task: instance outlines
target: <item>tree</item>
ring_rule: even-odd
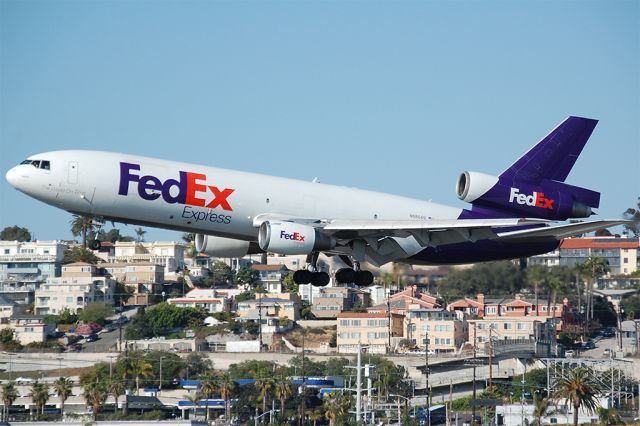
[[[205,419],[208,423],[209,415],[209,401],[213,395],[217,390],[217,386],[215,381],[212,377],[207,375],[202,378],[199,391],[201,395],[205,400]]]
[[[71,230],[71,234],[75,237],[82,235],[82,248],[86,249],[88,236],[92,238],[94,237],[95,231],[103,222],[103,221],[97,219],[90,215],[78,215],[74,214],[72,219],[70,220]]]
[[[325,416],[329,421],[331,426],[338,424],[342,424],[342,420],[347,413],[351,405],[351,401],[349,397],[345,395],[336,395],[328,397],[324,400],[323,406],[325,411]]]
[[[97,417],[98,413],[104,405],[108,396],[108,392],[103,383],[105,382],[99,382],[90,382],[84,385],[83,388],[84,396],[87,403],[91,408],[93,415],[93,420],[97,422]]]
[[[275,384],[275,396],[279,399],[280,403],[280,416],[283,417],[285,416],[285,400],[292,396],[293,390],[289,379],[281,375],[277,380]]]
[[[9,227],[5,227],[0,233],[0,240],[9,241],[29,242],[32,238],[31,234],[27,228],[22,228],[16,225]]]
[[[2,386],[2,390],[3,412],[3,420],[8,420],[9,410],[15,401],[19,396],[18,390],[16,388],[13,383],[7,383]]]
[[[211,372],[213,368],[213,364],[209,357],[202,353],[198,352],[190,352],[185,359],[186,369],[191,376],[196,376]],[[183,376],[186,377],[186,374]]]
[[[192,404],[193,408],[193,412],[194,420],[196,415],[198,406],[201,399],[201,395],[197,392],[196,392],[192,394],[187,394],[183,396],[184,398]]]
[[[611,425],[624,425],[625,423],[616,408],[611,408],[599,407],[598,412],[600,423],[600,425],[604,426]]]
[[[498,262],[489,262],[476,264],[473,267],[459,270],[452,270],[443,280],[439,287],[443,292],[443,296],[447,298],[474,296],[479,293],[490,294],[514,294],[523,288],[525,284],[525,276],[522,270],[511,262],[507,261],[500,261]]]
[[[113,315],[113,308],[107,304],[99,303],[93,303],[86,306],[84,310],[79,314],[79,319],[85,323],[99,323],[103,325],[106,323],[106,318]]]
[[[135,378],[136,394],[139,394],[140,384],[140,379],[152,376],[153,372],[153,368],[152,364],[147,361],[142,352],[129,352],[130,366],[132,374]]]
[[[535,308],[536,316],[539,316],[539,288],[544,282],[546,278],[548,272],[545,267],[539,265],[535,265],[527,268],[526,277],[529,282],[533,285],[534,290],[535,304]]]
[[[312,410],[308,412],[309,421],[310,419],[313,423],[313,426],[316,426],[317,421],[321,419],[322,417],[322,412],[319,410]]]
[[[225,419],[229,419],[229,402],[234,393],[236,388],[236,384],[235,382],[228,373],[223,373],[218,376],[216,381],[217,383],[217,387],[220,393],[221,397],[224,401],[225,407]]]
[[[598,278],[606,274],[609,269],[608,263],[602,258],[595,256],[590,256],[585,262],[581,263],[578,269],[581,270],[584,275],[590,276],[589,285],[587,292],[587,312],[588,323],[593,320],[594,309],[593,308],[593,290]]]
[[[557,381],[554,387],[553,398],[557,401],[564,400],[566,404],[571,404],[573,408],[573,422],[574,426],[578,426],[578,414],[581,407],[592,413],[596,412],[599,405],[597,398],[601,391],[599,384],[592,378],[596,375],[591,369],[584,367],[578,367],[567,371],[564,376]]]
[[[135,234],[136,233],[138,242],[143,242],[144,240],[144,235],[148,232],[141,227],[139,227],[134,230]]]
[[[269,396],[274,390],[275,383],[272,377],[266,375],[258,378],[255,383],[255,386],[258,391],[260,398],[262,402],[262,413],[266,412],[266,403]]]
[[[638,201],[637,208],[629,208],[624,212],[623,216],[626,220],[630,220],[632,222],[624,225],[625,229],[631,233],[636,237],[640,237],[640,197],[638,197]]]
[[[32,384],[30,396],[33,402],[36,407],[36,419],[39,419],[43,413],[44,407],[49,399],[49,389],[48,385],[37,381]]]
[[[85,248],[79,247],[75,247],[65,251],[63,257],[62,263],[67,264],[79,262],[89,263],[94,265],[102,261],[92,251]]]
[[[535,419],[534,426],[542,426],[542,417],[544,417],[550,405],[550,401],[548,398],[540,397],[536,397],[534,400],[534,410],[533,414]]]
[[[118,408],[118,404],[119,396],[125,393],[125,387],[122,381],[118,380],[109,380],[107,387],[107,391],[114,399],[114,413]]]
[[[59,377],[53,384],[53,389],[56,394],[62,403],[60,407],[62,416],[64,419],[64,406],[66,401],[68,397],[72,395],[72,389],[73,385],[71,380],[65,377]]]
[[[241,284],[254,285],[259,279],[259,272],[253,268],[244,266],[240,268],[237,272],[235,276],[235,280],[236,284]]]
[[[96,237],[97,240],[103,242],[108,242],[115,243],[119,241],[125,241],[129,242],[134,241],[134,238],[130,236],[126,236],[121,234],[119,229],[113,228],[106,232],[102,228],[97,232]]]
[[[219,261],[215,261],[211,268],[214,287],[218,287],[222,286],[227,287],[233,280],[234,276],[234,272],[226,263]]]
[[[282,277],[281,282],[282,288],[284,293],[296,293],[296,295],[299,291],[299,287],[297,283],[293,280],[293,273],[287,273]]]

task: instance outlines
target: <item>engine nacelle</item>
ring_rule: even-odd
[[[278,254],[291,255],[309,254],[316,251],[331,250],[337,245],[335,239],[323,233],[319,230],[311,226],[290,222],[276,222],[266,221],[261,224],[259,231],[258,244],[262,250]]]
[[[232,239],[201,234],[196,234],[195,241],[196,250],[200,253],[201,252],[205,253],[210,256],[224,258],[231,258],[242,257],[248,254],[254,254],[262,252],[256,244],[248,241]]]
[[[466,171],[459,176],[456,187],[456,191],[458,198],[467,202],[471,203],[486,193],[498,183],[499,179],[498,177],[478,172]]]
[[[536,184],[522,182],[511,179],[500,178],[475,172],[463,172],[457,182],[456,192],[459,198],[471,203],[475,206],[507,212],[525,217],[534,217],[555,220],[565,220],[571,218],[586,218],[593,214],[592,208],[598,208],[600,195],[598,192],[556,181],[544,179]]]

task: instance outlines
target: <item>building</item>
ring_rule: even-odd
[[[88,263],[78,262],[62,266],[62,276],[57,278],[50,278],[35,291],[34,312],[38,315],[58,314],[65,309],[75,313],[80,312],[90,304],[95,303],[113,304],[116,282],[107,275],[100,268]]]
[[[442,309],[417,309],[408,312],[405,319],[405,338],[411,340],[413,344],[422,349],[426,349],[426,339],[428,339],[428,350],[434,350],[439,353],[453,353],[462,348],[462,347],[468,339],[468,324],[461,315]]]
[[[238,320],[256,320],[262,317],[262,319],[269,318],[281,318],[296,321],[300,319],[301,303],[300,299],[296,294],[282,293],[280,294],[257,294],[255,299],[237,302],[236,312],[238,316]]]
[[[359,289],[348,287],[324,287],[319,290],[319,294],[314,297],[312,305],[312,312],[315,317],[319,319],[335,319],[339,313],[350,310],[357,306],[365,308],[369,305],[369,294]]]
[[[11,317],[24,314],[26,309],[26,304],[20,304],[4,296],[0,295],[0,324],[9,324]]]
[[[139,306],[146,306],[151,304],[154,295],[159,296],[162,291],[162,284],[164,281],[164,267],[160,265],[150,262],[134,262],[130,263],[105,263],[100,265],[112,278],[121,283],[126,285],[129,289],[133,290],[133,294],[126,300],[126,305]]]
[[[190,291],[182,297],[168,299],[167,303],[180,307],[200,308],[210,313],[229,311],[230,307],[230,299],[225,296],[214,289],[209,289],[197,288]]]
[[[113,263],[153,263],[163,267],[165,279],[176,279],[181,271],[185,268],[185,261],[184,261],[186,246],[183,244],[175,242],[125,242],[119,241],[115,243],[114,257],[108,257],[108,262]]]
[[[251,266],[251,268],[259,272],[259,280],[268,293],[282,293],[282,285],[281,283],[283,278],[291,272],[286,265],[278,264],[269,264],[265,265],[261,264],[256,264]]]
[[[8,241],[0,241],[0,282],[42,282],[51,277],[60,277],[62,262],[67,245],[63,242],[54,240],[55,241],[36,241],[30,242]]]
[[[444,304],[442,300],[434,296],[419,292],[415,284],[400,292],[394,294],[390,296],[381,303],[368,309],[369,312],[378,313],[386,312],[390,308],[391,312],[401,315],[406,315],[407,311],[418,309],[436,309],[443,308]]]
[[[345,312],[338,315],[337,320],[337,347],[339,353],[357,353],[359,344],[368,346],[368,351],[372,353],[387,353],[387,347],[395,348],[403,336],[403,326],[404,316],[392,313],[390,315],[386,313],[361,313]]]
[[[572,267],[579,263],[583,263],[591,256],[603,258],[609,265],[611,275],[630,274],[638,270],[640,263],[640,239],[622,236],[604,236],[598,237],[569,238],[562,240],[558,249],[553,252],[529,258],[530,263],[551,266],[563,266]]]
[[[14,331],[14,339],[18,341],[23,345],[26,345],[30,343],[38,343],[45,342],[48,336],[54,332],[55,324],[45,323],[44,321],[44,317],[39,315],[14,315],[10,320],[8,326]]]
[[[553,323],[558,331],[562,330],[563,324],[571,320],[570,309],[566,298],[560,303],[539,298],[537,306],[534,301],[528,301],[521,294],[516,294],[514,298],[487,298],[484,294],[479,293],[476,299],[466,298],[457,300],[451,303],[447,306],[447,310],[454,312],[460,312],[472,318],[518,317],[525,317],[530,316],[534,317],[551,318]]]
[[[479,344],[491,341],[495,342],[500,341],[511,342],[540,341],[555,341],[556,332],[554,324],[546,318],[540,317],[526,316],[522,317],[486,317],[483,319],[468,319],[468,341],[473,344],[475,335],[475,344]]]

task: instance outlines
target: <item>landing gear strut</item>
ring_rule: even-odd
[[[294,272],[293,279],[296,284],[311,284],[314,286],[323,287],[329,284],[330,279],[329,275],[325,272],[318,271],[317,264],[319,253],[313,253],[307,256],[307,269],[302,269]]]

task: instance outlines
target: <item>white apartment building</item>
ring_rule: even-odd
[[[46,280],[47,278],[60,276],[62,261],[67,245],[60,241],[34,241],[30,242],[8,241],[2,240],[0,243],[0,281],[19,282],[41,282]]]
[[[417,309],[406,312],[405,325],[406,328],[405,337],[410,340],[417,346],[422,349],[426,348],[427,338],[429,345],[429,350],[434,350],[439,353],[447,352],[452,353],[460,349],[468,339],[468,326],[467,322],[463,320],[461,315],[442,309]]]
[[[58,314],[66,308],[75,313],[82,311],[89,304],[96,303],[113,304],[116,281],[105,275],[94,265],[82,262],[78,262],[62,266],[62,276],[57,278],[50,278],[35,291],[34,312],[39,315]]]
[[[44,322],[43,316],[33,315],[14,315],[10,320],[9,324],[1,327],[4,328],[10,327],[14,333],[14,339],[18,341],[23,345],[36,342],[45,342],[48,336],[55,330],[55,324],[49,324]]]
[[[176,279],[179,275],[181,270],[185,268],[185,252],[187,248],[184,244],[176,242],[125,242],[117,241],[115,245],[114,255],[107,258],[107,261],[111,263],[132,263],[149,262],[160,265],[164,268],[164,275],[165,279]]]
[[[196,288],[188,292],[182,297],[168,299],[167,303],[180,307],[185,308],[187,307],[204,309],[207,313],[212,313],[228,311],[230,307],[230,300],[225,294],[213,289]]]

